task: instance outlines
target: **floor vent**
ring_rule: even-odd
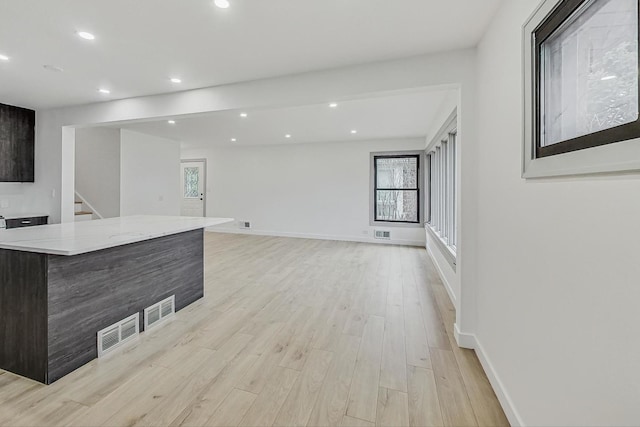
[[[378,239],[383,239],[390,240],[391,236],[391,231],[377,230],[375,232],[375,238]]]
[[[149,307],[144,310],[144,324],[145,330],[151,327],[155,326],[175,313],[175,294]]]
[[[97,334],[98,357],[101,357],[111,351],[139,335],[139,312],[119,322],[101,330]]]

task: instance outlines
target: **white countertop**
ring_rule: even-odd
[[[214,218],[159,216],[132,216],[126,217],[39,226],[4,230],[0,230],[0,249],[7,249],[57,255],[75,255],[123,245],[217,225],[233,221],[231,218]]]

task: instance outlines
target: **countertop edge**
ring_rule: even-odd
[[[115,242],[111,242],[69,251],[54,249],[27,247],[16,244],[0,241],[0,249],[49,255],[71,256],[94,252],[140,242],[196,230],[200,229],[204,230],[207,228],[231,222],[235,219],[232,218],[210,218],[211,223],[204,225],[189,225],[171,230],[159,232],[155,232],[147,235],[133,236],[123,240]]]

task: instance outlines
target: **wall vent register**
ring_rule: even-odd
[[[97,333],[98,349],[98,358],[103,356],[127,342],[130,341],[139,335],[139,313],[137,313],[103,329]]]
[[[161,323],[175,314],[175,295],[173,295],[149,307],[144,310],[144,326],[146,330]]]
[[[376,230],[375,233],[374,237],[377,239],[381,239],[390,240],[391,236],[391,232],[390,231],[380,230]]]

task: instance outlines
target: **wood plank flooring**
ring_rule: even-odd
[[[181,311],[164,325],[142,334],[137,341],[100,360],[95,360],[48,387],[0,370],[0,425],[7,426],[272,426],[496,426],[509,425],[474,352],[458,348],[453,338],[454,309],[425,249],[344,242],[206,233],[205,298]]]

